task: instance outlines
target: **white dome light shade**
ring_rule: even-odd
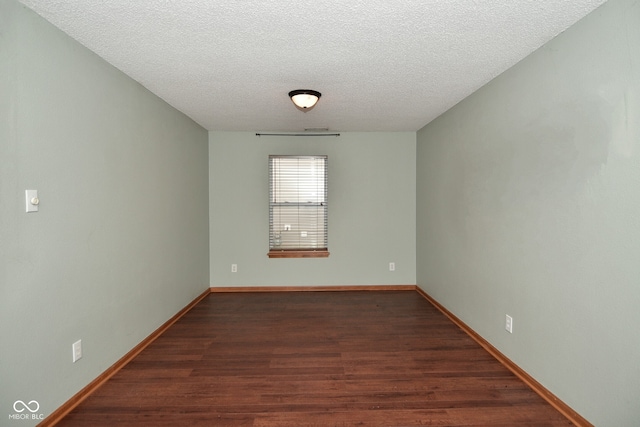
[[[310,111],[316,104],[321,96],[321,93],[313,90],[300,89],[289,92],[289,95],[296,108],[304,112]]]

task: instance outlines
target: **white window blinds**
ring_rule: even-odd
[[[327,198],[327,156],[282,156],[270,155],[269,159],[270,193],[269,216],[269,226],[270,230],[269,243],[269,251],[304,250],[327,250],[328,245]]]

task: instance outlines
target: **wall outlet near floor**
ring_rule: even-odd
[[[82,358],[82,344],[81,340],[79,340],[72,344],[72,354],[74,364],[77,361]]]
[[[390,262],[389,265],[389,271],[395,271],[395,262]]]
[[[505,329],[510,333],[514,332],[513,331],[513,320],[511,316],[507,315],[506,314],[505,323]]]
[[[237,271],[237,264],[232,264],[231,267],[231,271],[232,273],[236,273]]]

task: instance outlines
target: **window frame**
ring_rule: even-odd
[[[269,155],[268,166],[269,172],[269,247],[268,258],[325,258],[329,256],[328,245],[328,155]],[[308,202],[304,203],[300,202],[301,191],[299,187],[296,191],[297,202],[281,202],[276,201],[276,195],[281,196],[279,188],[282,184],[276,181],[274,173],[274,165],[275,159],[323,159],[323,173],[320,177],[323,183],[322,186],[323,195],[321,197],[317,195],[318,201],[311,205]],[[323,230],[320,236],[323,240],[324,247],[299,247],[277,248],[275,244],[276,239],[281,239],[273,228],[278,224],[282,227],[281,220],[274,221],[274,212],[279,210],[284,207],[290,207],[299,214],[300,210],[309,207],[317,207],[316,217],[318,212],[322,212]],[[297,175],[296,182],[300,182],[301,169],[297,169]],[[287,231],[286,228],[281,228],[280,233]],[[314,178],[317,184],[318,178]],[[299,224],[294,221],[292,224]],[[297,227],[295,231],[300,231]]]

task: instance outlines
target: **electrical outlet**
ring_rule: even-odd
[[[513,320],[511,316],[507,315],[506,314],[505,327],[506,331],[510,332],[508,333],[513,333]]]
[[[236,273],[237,271],[237,264],[232,264],[231,267],[231,271],[232,273]]]
[[[389,271],[395,271],[395,262],[390,262],[389,265]]]
[[[74,363],[80,359],[82,358],[82,345],[81,340],[76,341],[78,342],[73,343],[72,347],[72,351],[73,361]]]

